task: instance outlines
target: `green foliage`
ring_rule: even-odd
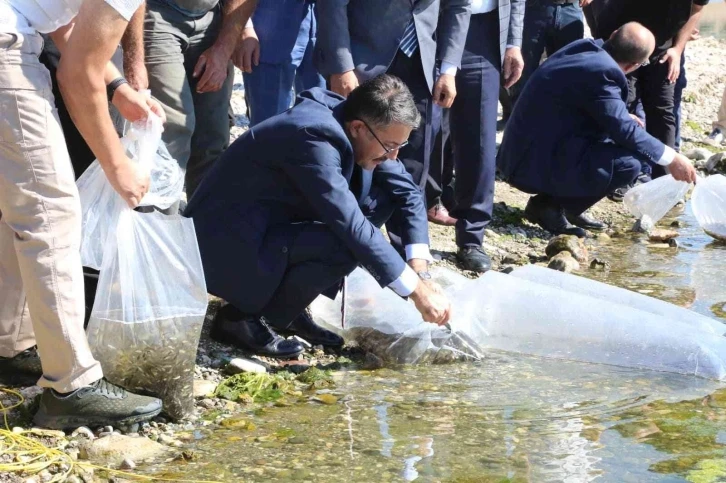
[[[232,401],[236,401],[249,398],[254,402],[262,403],[275,401],[281,398],[285,394],[295,392],[294,379],[294,375],[286,372],[276,374],[258,373],[241,373],[226,379],[220,383],[215,391],[214,396]]]

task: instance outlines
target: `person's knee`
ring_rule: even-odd
[[[617,168],[613,175],[612,184],[621,187],[633,183],[641,171],[642,165],[641,161],[633,157],[630,157],[619,160]]]

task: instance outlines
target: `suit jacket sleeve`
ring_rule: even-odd
[[[355,66],[351,50],[347,8],[350,0],[318,0],[316,6],[318,24],[316,47],[318,51],[317,59],[319,60],[317,67],[322,76],[327,78],[331,75],[354,70]]]
[[[437,60],[441,62],[447,62],[460,68],[462,56],[468,31],[471,13],[470,4],[472,0],[441,0],[441,10],[438,23],[437,34]]]
[[[341,170],[340,153],[326,140],[306,130],[304,144],[298,151],[296,158],[282,164],[283,169],[297,188],[314,209],[319,220],[327,225],[382,287],[387,286],[402,274],[407,265],[378,229],[370,223],[360,209]]]
[[[401,237],[404,245],[419,244],[429,244],[428,223],[424,201],[421,192],[401,162],[397,160],[390,160],[381,164],[375,169],[373,182],[387,193],[401,216]]]
[[[511,0],[510,20],[507,45],[518,47],[522,47],[523,27],[526,0]]]
[[[620,85],[616,79],[609,78],[600,72],[601,77],[592,79],[589,85],[598,85],[602,86],[594,92],[591,98],[584,100],[583,107],[596,122],[601,126],[611,139],[621,146],[640,154],[655,163],[660,159],[665,150],[665,145],[649,134],[630,117],[625,103],[622,98],[623,89],[628,88],[624,85]]]

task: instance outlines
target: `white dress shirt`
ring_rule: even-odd
[[[400,296],[405,297],[409,296],[416,288],[419,282],[419,278],[415,271],[410,266],[406,265],[401,275],[388,286]],[[405,246],[406,256],[407,260],[416,259],[423,259],[433,263],[433,259],[431,255],[427,244],[411,244]]]

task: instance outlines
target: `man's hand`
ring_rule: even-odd
[[[130,122],[145,119],[148,115],[150,110],[162,119],[162,123],[166,123],[166,116],[162,107],[157,101],[146,96],[138,92],[129,85],[123,84],[115,91],[112,102],[122,116]]]
[[[260,55],[260,47],[259,40],[253,27],[243,29],[241,41],[232,58],[234,65],[242,71],[246,73],[251,73],[253,66],[259,65]]]
[[[450,108],[453,103],[457,93],[456,88],[454,75],[446,74],[441,74],[434,85],[433,98],[435,103],[444,108]]]
[[[417,309],[421,314],[425,322],[433,323],[442,326],[449,322],[451,315],[451,306],[446,296],[434,290],[426,283],[419,281],[417,287],[410,297],[413,301]]]
[[[506,49],[503,66],[504,84],[504,88],[510,88],[519,80],[522,74],[524,63],[520,47],[510,47]]]
[[[661,64],[668,62],[668,74],[667,78],[670,83],[675,83],[678,78],[680,74],[680,68],[681,56],[682,54],[677,48],[673,47],[669,48],[659,61]]]
[[[684,156],[677,152],[675,157],[671,164],[666,167],[675,180],[684,181],[690,183],[695,183],[697,178],[697,172],[689,160]]]
[[[359,82],[353,70],[338,74],[333,74],[330,78],[330,86],[332,91],[344,97],[348,96],[352,90],[359,86]]]
[[[634,114],[629,114],[632,119],[642,128],[645,128],[645,124],[644,121]]]
[[[131,87],[138,91],[149,89],[148,70],[143,62],[136,62],[136,63],[128,65],[124,62],[124,75]]]
[[[137,164],[126,158],[125,162],[121,163],[107,171],[106,175],[110,183],[114,189],[127,203],[129,207],[134,208],[138,206],[149,188],[149,173],[141,169]]]
[[[230,55],[227,55],[218,45],[214,45],[201,54],[193,71],[193,77],[197,78],[201,77],[198,82],[196,88],[197,93],[202,93],[215,92],[220,89],[227,78]]]
[[[585,7],[589,5],[594,0],[580,0],[579,5],[580,3],[580,7]]]

